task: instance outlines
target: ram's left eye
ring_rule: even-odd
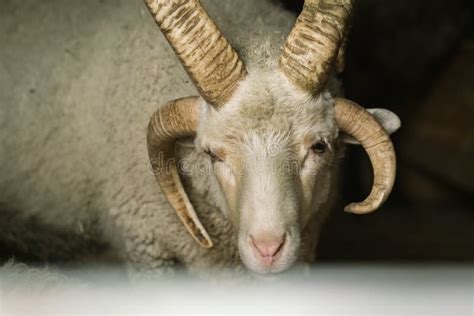
[[[326,152],[327,148],[327,146],[326,142],[322,141],[319,141],[312,145],[311,149],[314,153],[318,154],[322,154]]]
[[[205,153],[211,158],[212,162],[218,161],[222,161],[218,156],[209,149],[208,149],[204,151],[206,152]]]

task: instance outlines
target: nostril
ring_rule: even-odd
[[[251,242],[254,247],[262,257],[273,257],[277,255],[283,247],[286,238],[286,234],[279,236],[264,234],[265,235],[251,236]]]

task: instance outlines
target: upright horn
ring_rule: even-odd
[[[239,82],[246,76],[246,70],[244,65],[237,54],[215,25],[198,0],[145,0],[146,3],[158,26],[174,50],[202,97],[214,107],[219,108],[229,100],[235,91]]]
[[[279,65],[280,69],[288,79],[302,90],[313,94],[317,94],[322,90],[335,63],[340,48],[344,41],[346,30],[348,26],[353,0],[306,0],[303,9],[287,39],[281,56],[279,60]]]

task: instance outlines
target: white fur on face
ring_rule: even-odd
[[[234,99],[218,112],[203,102],[196,141],[197,147],[204,151],[210,150],[217,156],[213,164],[215,182],[209,180],[210,186],[219,186],[207,190],[219,191],[222,198],[216,198],[226,204],[221,206],[232,221],[238,232],[238,245],[241,258],[248,268],[258,273],[277,272],[287,269],[298,259],[300,244],[300,232],[321,205],[327,200],[330,177],[327,170],[334,156],[330,149],[337,134],[332,108],[332,97],[327,93],[315,99],[294,90],[278,73],[261,72],[257,75],[251,74],[242,84]],[[263,264],[252,245],[252,236],[262,235],[285,236],[284,242],[277,257],[271,265]],[[326,153],[317,154],[311,149],[312,145],[320,140],[328,144]]]

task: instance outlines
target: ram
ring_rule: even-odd
[[[389,196],[395,177],[395,153],[388,134],[399,127],[396,114],[380,109],[371,112],[341,96],[335,74],[343,69],[344,44],[353,4],[351,0],[307,0],[293,28],[293,16],[270,1],[204,1],[204,6],[197,0],[146,0],[146,6],[164,36],[157,41],[149,25],[153,19],[145,15],[143,24],[129,32],[119,44],[108,40],[118,25],[112,20],[93,38],[82,42],[83,47],[67,53],[79,59],[87,51],[94,55],[75,68],[62,59],[68,75],[36,105],[17,96],[18,104],[2,108],[2,151],[0,199],[6,210],[15,210],[16,214],[2,230],[0,237],[29,251],[41,250],[46,254],[58,252],[65,257],[77,253],[86,256],[89,241],[113,246],[113,252],[123,257],[132,271],[160,273],[179,263],[191,271],[204,271],[215,268],[247,268],[260,274],[284,271],[297,262],[313,262],[321,226],[331,209],[337,192],[338,166],[347,141],[361,143],[372,162],[374,177],[372,191],[363,202],[347,205],[346,212],[362,214],[376,210]],[[200,94],[170,101],[181,94],[192,93],[168,48],[165,37]],[[135,46],[158,51],[146,59],[129,62]],[[49,230],[36,231],[33,225],[23,225],[33,218]],[[205,7],[221,20],[223,34],[206,12]],[[39,86],[56,79],[38,76],[32,81]],[[136,8],[136,2],[120,2],[126,8]],[[50,236],[52,230],[62,232],[64,237]],[[227,34],[239,52],[233,49],[223,33]],[[112,44],[105,52],[99,48]]]

